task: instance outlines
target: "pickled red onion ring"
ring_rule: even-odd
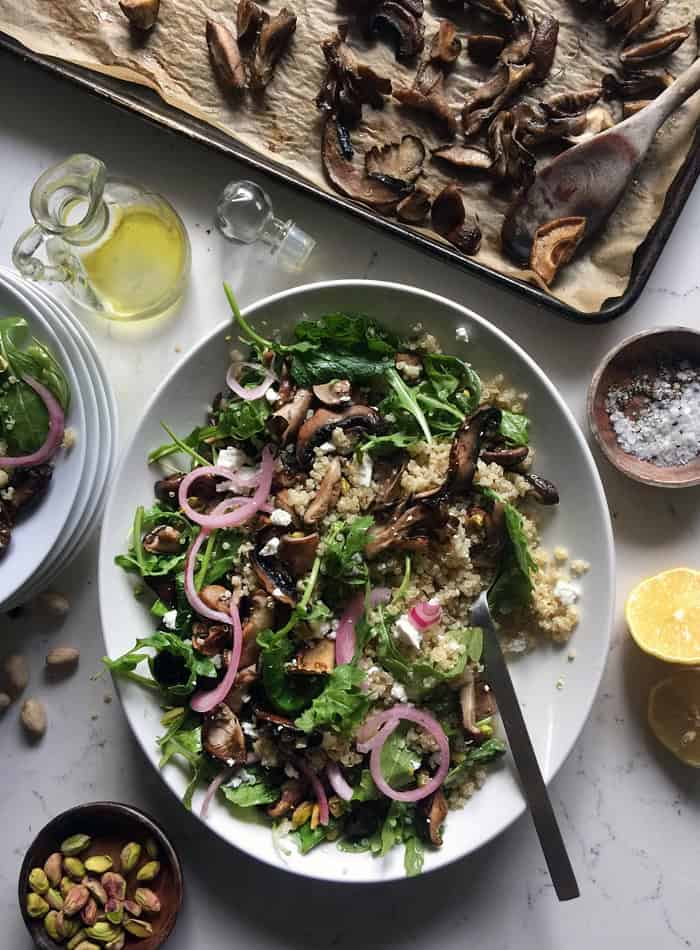
[[[252,401],[262,397],[277,379],[276,375],[270,370],[265,370],[263,382],[257,386],[250,388],[244,386],[238,382],[235,376],[235,371],[240,367],[245,367],[259,371],[263,368],[259,365],[246,362],[237,362],[229,367],[226,377],[226,382],[228,386],[237,396],[246,401]]]
[[[315,771],[302,759],[291,755],[290,760],[293,766],[308,780],[311,785],[319,807],[319,823],[325,826],[329,824],[329,810],[327,797],[321,781]]]
[[[214,689],[207,691],[201,690],[194,694],[190,701],[190,707],[195,711],[201,713],[209,712],[225,699],[233,686],[239,667],[243,641],[242,626],[238,606],[233,596],[230,605],[230,619],[232,623],[233,637],[231,658],[224,677]]]
[[[336,632],[335,649],[336,664],[340,665],[351,662],[355,653],[356,645],[355,626],[362,616],[365,609],[365,593],[361,592],[351,599],[341,618]],[[388,588],[377,588],[369,593],[370,607],[374,607],[381,603],[385,603],[390,599],[391,593]]]
[[[24,375],[21,379],[35,391],[45,404],[49,417],[49,421],[47,438],[39,449],[29,455],[10,457],[0,457],[0,468],[7,469],[22,467],[29,467],[41,464],[49,459],[55,454],[63,439],[65,428],[65,414],[60,404],[49,389],[30,376]]]
[[[208,787],[200,809],[200,817],[206,821],[208,814],[209,806],[219,788],[238,766],[232,766],[221,771],[213,780]]]
[[[329,783],[337,795],[344,801],[350,801],[353,796],[353,789],[345,779],[337,762],[331,761],[328,765],[326,771]]]
[[[191,486],[201,477],[212,475],[230,479],[230,470],[217,466],[202,466],[193,470],[181,482],[178,491],[178,502],[181,509],[190,520],[207,529],[234,527],[250,519],[266,502],[271,489],[273,474],[273,458],[271,448],[267,445],[263,450],[261,460],[260,481],[253,495],[243,504],[236,507],[234,511],[228,514],[203,514],[197,511],[189,504],[188,493]]]

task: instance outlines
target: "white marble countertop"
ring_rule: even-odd
[[[182,810],[151,769],[128,730],[109,680],[91,681],[103,651],[97,607],[95,538],[55,586],[69,596],[72,608],[61,629],[26,612],[13,621],[0,616],[0,653],[20,648],[31,661],[32,679],[27,693],[43,697],[49,711],[49,732],[40,746],[29,748],[21,737],[16,706],[0,720],[0,840],[0,947],[14,950],[31,946],[17,910],[16,879],[22,856],[33,835],[52,815],[78,802],[109,798],[139,805],[162,820],[182,854],[186,871],[186,904],[169,947],[173,950],[221,950],[234,946],[260,950],[271,948],[477,947],[490,950],[587,950],[592,944],[638,950],[700,947],[697,905],[700,882],[697,829],[700,816],[700,774],[673,762],[647,733],[644,712],[649,683],[663,674],[658,664],[640,654],[626,635],[622,615],[623,597],[637,579],[672,565],[700,566],[700,489],[672,493],[638,487],[614,472],[597,455],[613,515],[618,556],[618,602],[610,658],[594,711],[572,755],[552,784],[552,794],[581,884],[582,899],[558,907],[527,815],[479,854],[425,878],[369,889],[318,885],[276,872],[227,847]],[[146,182],[170,197],[185,218],[193,244],[193,281],[182,311],[165,325],[126,329],[103,324],[93,334],[113,380],[121,410],[122,440],[126,439],[155,384],[224,312],[220,286],[225,277],[236,287],[242,304],[292,284],[291,278],[266,266],[266,254],[258,249],[235,250],[211,230],[215,198],[227,180],[247,175],[237,164],[141,122],[6,55],[0,54],[0,262],[7,265],[15,237],[29,224],[28,193],[36,177],[46,166],[77,150],[103,157],[111,172]],[[266,182],[280,215],[294,218],[317,238],[318,246],[302,278],[306,281],[335,277],[369,277],[416,284],[467,304],[506,331],[546,369],[583,425],[585,390],[596,362],[616,341],[644,327],[666,324],[699,325],[698,234],[700,230],[700,191],[692,195],[640,302],[624,318],[605,326],[577,326],[526,304],[279,186]],[[41,667],[48,644],[74,643],[81,647],[80,672],[60,685],[46,683]]]

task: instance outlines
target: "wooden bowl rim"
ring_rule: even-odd
[[[34,866],[43,866],[43,860],[37,864],[35,857],[38,839],[60,823],[66,821],[79,820],[80,816],[92,812],[111,812],[137,822],[156,838],[172,871],[176,900],[171,919],[157,937],[157,942],[151,945],[151,950],[163,946],[174,930],[184,898],[184,879],[180,857],[164,829],[157,820],[133,805],[111,801],[96,801],[73,806],[56,815],[38,830],[26,851],[20,870],[18,880],[18,897],[21,914],[28,931],[35,945],[42,950],[46,947],[55,948],[61,947],[44,933],[43,927],[37,934],[46,937],[46,942],[37,940],[36,925],[41,925],[43,920],[30,917],[26,909],[26,896],[28,888],[28,875]],[[143,945],[144,941],[136,941],[132,946]]]

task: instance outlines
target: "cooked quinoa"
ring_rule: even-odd
[[[183,755],[193,771],[192,787],[224,770],[213,787],[223,802],[263,809],[272,822],[288,821],[303,852],[325,840],[381,855],[392,844],[405,844],[407,872],[418,873],[423,844],[439,848],[446,811],[463,807],[488,778],[488,764],[503,753],[487,671],[481,663],[482,631],[469,626],[470,607],[486,588],[506,653],[522,653],[547,640],[565,644],[577,626],[586,563],[558,544],[550,554],[540,543],[539,504],[557,501],[556,488],[535,471],[536,451],[528,444],[527,394],[501,374],[482,382],[470,365],[441,351],[439,341],[421,326],[410,340],[398,340],[369,317],[337,314],[296,325],[302,350],[260,338],[237,316],[254,349],[237,382],[212,404],[206,438],[198,430],[163,454],[174,454],[184,443],[193,454],[193,472],[171,475],[156,486],[157,505],[137,511],[131,549],[118,563],[141,576],[158,597],[151,610],[160,620],[148,668],[171,706],[161,747],[164,761]],[[259,386],[263,361],[280,383],[273,399],[245,397],[244,385]],[[133,676],[133,652],[108,664]]]

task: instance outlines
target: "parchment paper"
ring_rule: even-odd
[[[279,162],[329,192],[320,161],[320,117],[313,101],[326,71],[319,43],[341,23],[354,20],[351,13],[338,7],[335,0],[273,0],[263,5],[272,14],[285,4],[298,14],[297,31],[261,101],[249,95],[227,97],[218,86],[211,68],[205,36],[206,18],[224,23],[235,32],[235,0],[162,0],[157,27],[144,39],[136,38],[114,0],[0,0],[0,29],[35,51],[154,88],[168,103],[223,130],[255,152]],[[700,113],[700,92],[663,126],[650,153],[606,229],[591,246],[563,271],[552,290],[561,300],[585,312],[595,313],[607,298],[621,295],[627,287],[633,254],[661,212],[665,194],[687,154]],[[607,32],[600,14],[582,7],[576,0],[530,0],[530,10],[553,14],[562,22],[555,61],[548,81],[531,91],[530,98],[544,98],[557,92],[588,87],[617,64],[621,40]],[[509,190],[475,171],[451,176],[445,167],[426,161],[424,184],[436,192],[455,176],[463,187],[467,206],[478,215],[484,236],[477,259],[500,273],[522,276],[500,253],[499,236],[502,219],[511,197]],[[352,135],[359,154],[372,145],[397,140],[408,131],[421,137],[428,150],[441,144],[429,119],[389,101],[382,112],[365,106],[362,124]],[[395,81],[411,86],[416,68],[395,63],[392,50],[382,42],[366,44],[353,26],[348,39],[361,57]],[[458,110],[467,92],[493,73],[474,65],[463,52],[445,87],[449,101]],[[473,8],[455,14],[454,4],[445,10],[426,0],[426,43],[435,31],[438,15],[447,15],[457,23],[461,35],[488,31],[489,20]],[[657,33],[691,21],[700,11],[700,0],[670,0],[652,32]],[[697,52],[693,35],[663,64],[676,75],[691,63]]]

